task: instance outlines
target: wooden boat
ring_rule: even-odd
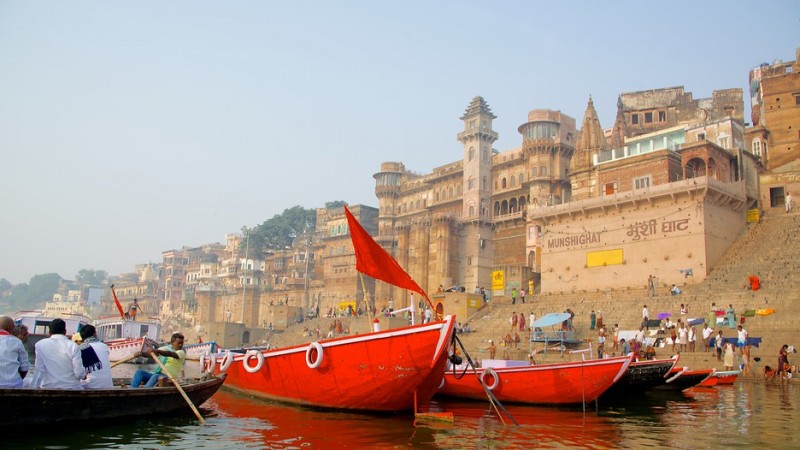
[[[159,318],[148,318],[144,320],[126,320],[120,316],[102,317],[95,321],[98,338],[108,345],[110,352],[110,362],[129,360],[136,352],[140,351],[146,338],[158,342],[161,331],[161,324]]]
[[[664,383],[668,373],[674,368],[678,361],[680,355],[676,355],[669,359],[663,359],[639,361],[633,362],[629,365],[625,375],[610,388],[599,397],[598,401],[603,402],[611,402],[628,399]]]
[[[447,348],[453,336],[455,318],[451,315],[441,317],[437,311],[439,319],[429,323],[319,341],[278,349],[249,349],[241,356],[227,351],[222,358],[202,358],[201,366],[215,373],[228,373],[228,388],[258,397],[307,406],[348,410],[379,411],[418,411],[420,406],[425,407],[437,389],[449,357]],[[356,271],[390,284],[422,295],[435,310],[426,293],[381,246],[376,243],[345,206],[344,210],[356,259]]]
[[[482,367],[476,369],[477,375],[470,370],[448,369],[445,373],[438,394],[451,397],[484,400],[488,397],[481,383],[481,380],[500,402],[532,404],[537,405],[571,405],[592,402],[623,376],[633,359],[633,353],[626,356],[573,362],[532,365],[525,361],[514,362],[508,367]],[[484,366],[492,360],[483,360]]]
[[[716,372],[710,376],[705,380],[698,385],[700,386],[706,386],[729,385],[733,385],[738,377],[740,371],[736,370],[737,371],[720,371]]]
[[[28,329],[29,334],[24,346],[29,355],[29,359],[33,362],[34,358],[35,344],[41,340],[49,337],[49,327],[52,320],[59,318],[65,321],[66,327],[66,335],[71,338],[73,334],[77,333],[83,325],[91,324],[92,322],[90,318],[81,314],[67,313],[60,314],[58,317],[46,315],[44,311],[40,310],[31,310],[27,311],[19,311],[13,314],[16,325],[25,325]]]
[[[655,390],[680,391],[699,385],[710,376],[715,373],[716,369],[711,369],[689,370],[688,367],[674,367],[667,375],[664,383],[654,387]]]
[[[104,420],[184,411],[191,416],[191,411],[186,401],[175,386],[131,389],[125,386],[108,389],[82,390],[48,389],[0,389],[0,403],[4,405],[13,405],[13,413],[7,414],[0,423],[0,427],[13,427],[35,425],[49,425],[57,423]],[[224,384],[225,376],[219,376],[181,386],[191,401],[198,406],[210,398]]]
[[[323,408],[370,411],[415,411],[415,397],[422,406],[432,397],[441,381],[448,357],[447,347],[451,339],[454,326],[454,316],[446,316],[444,320],[431,323],[338,338],[285,348],[268,350],[249,349],[244,355],[230,352],[219,353],[213,358],[203,358],[200,363],[207,371],[210,364],[215,374],[228,373],[226,388],[257,397],[289,403]]]

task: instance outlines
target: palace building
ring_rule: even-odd
[[[615,123],[603,130],[590,97],[579,131],[575,119],[557,110],[532,110],[519,129],[521,146],[501,152],[491,147],[499,136],[491,124],[496,117],[483,97],[474,98],[462,116],[463,130],[456,136],[463,149],[460,159],[423,175],[406,170],[402,162],[385,162],[374,176],[379,207],[377,239],[427,292],[455,285],[471,292],[482,287],[496,296],[508,296],[513,288],[544,293],[645,286],[649,275],[654,275],[665,285],[701,282],[730,245],[745,229],[747,212],[758,207],[758,158],[746,150],[741,89],[715,90],[710,98],[695,99],[681,87],[620,94]],[[406,300],[408,294],[378,281],[375,297]]]

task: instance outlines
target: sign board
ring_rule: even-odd
[[[758,222],[759,218],[759,210],[756,208],[752,209],[747,210],[747,217],[746,219],[747,223],[751,223]]]
[[[504,271],[500,270],[501,271],[492,271],[492,283],[491,287],[492,291],[504,291],[505,288]]]

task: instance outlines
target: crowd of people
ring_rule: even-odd
[[[71,340],[66,335],[66,322],[58,318],[52,320],[49,325],[49,337],[42,339],[35,344],[34,370],[31,376],[31,364],[23,343],[27,340],[28,330],[24,325],[17,325],[11,317],[0,315],[0,388],[96,389],[107,389],[113,387],[109,347],[97,338],[96,328],[89,324],[83,325]],[[169,344],[158,348],[148,348],[139,353],[158,357],[167,371],[162,372],[161,365],[151,372],[139,369],[134,375],[130,387],[138,387],[143,384],[147,387],[155,386],[162,378],[180,376],[186,357],[183,347],[184,336],[179,333],[174,333]]]

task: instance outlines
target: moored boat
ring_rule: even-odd
[[[668,374],[663,384],[654,387],[655,390],[680,391],[699,385],[710,376],[715,373],[715,369],[711,369],[689,370],[688,367],[674,367]]]
[[[44,311],[38,310],[32,310],[28,311],[19,311],[13,314],[15,324],[26,326],[29,334],[25,346],[32,362],[36,343],[43,339],[49,337],[49,327],[52,320],[59,318],[65,321],[66,327],[66,335],[71,338],[73,334],[77,333],[81,327],[92,323],[91,319],[81,314],[67,313],[62,313],[57,316],[52,316],[46,315]]]
[[[625,374],[610,388],[599,397],[598,401],[604,403],[629,399],[633,396],[638,395],[646,391],[664,383],[667,375],[677,363],[679,359],[679,354],[669,359],[662,359],[631,362]]]
[[[250,349],[244,355],[230,352],[219,353],[209,362],[203,358],[206,371],[211,363],[215,374],[227,373],[226,388],[256,397],[301,405],[335,409],[371,411],[415,411],[415,401],[423,407],[434,394],[441,380],[448,357],[447,347],[453,334],[454,316],[446,316],[442,321],[326,340],[286,348],[266,350]]]
[[[0,403],[13,406],[13,414],[7,414],[0,423],[0,427],[12,427],[86,421],[93,422],[103,420],[137,416],[145,416],[183,411],[191,416],[191,411],[185,399],[175,386],[133,389],[124,386],[108,389],[80,390],[52,389],[0,389]],[[225,380],[225,376],[219,376],[180,386],[195,406],[199,406],[211,397],[221,387]]]
[[[95,321],[98,338],[108,345],[110,352],[110,358],[112,362],[132,359],[135,353],[141,350],[146,338],[158,342],[161,331],[161,324],[159,318],[148,318],[144,320],[127,320],[122,317],[113,316],[101,318]]]
[[[485,400],[487,395],[481,383],[482,381],[500,402],[540,405],[570,405],[587,403],[595,400],[624,375],[633,358],[633,353],[626,356],[573,362],[532,365],[524,361],[504,367],[490,367],[493,360],[484,360],[481,368],[476,369],[477,376],[469,368],[465,373],[463,368],[459,370],[448,369],[445,374],[438,393],[445,396],[478,400]]]
[[[741,371],[736,370],[734,371],[720,371],[716,372],[710,376],[705,380],[699,384],[699,386],[710,387],[708,386],[727,385],[733,385],[738,377]]]

